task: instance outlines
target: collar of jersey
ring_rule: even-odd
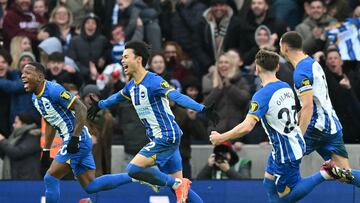
[[[143,76],[139,81],[136,81],[134,80],[135,85],[136,84],[140,84],[143,80],[147,74],[148,72],[147,70],[146,72]]]
[[[299,61],[295,66],[295,69],[299,63],[305,59],[309,57],[309,55],[305,54],[305,56],[300,60]]]
[[[35,96],[40,97],[43,95],[46,85],[46,81],[45,81],[41,91],[38,95]]]

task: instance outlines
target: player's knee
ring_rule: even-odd
[[[88,194],[93,194],[97,192],[96,188],[94,186],[94,181],[92,182],[85,187],[84,186],[84,191]]]
[[[140,178],[142,173],[140,172],[144,169],[143,168],[130,163],[130,165],[129,163],[126,169],[128,173],[129,176],[133,178],[138,179]]]
[[[46,186],[50,186],[58,184],[59,181],[60,180],[51,175],[47,173],[46,173],[44,177],[44,182]]]

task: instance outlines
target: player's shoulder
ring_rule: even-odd
[[[170,86],[166,80],[161,77],[161,76],[157,74],[152,72],[148,72],[147,75],[145,83],[151,87],[151,88],[155,88],[155,89],[159,87],[159,86],[165,88],[171,87]]]
[[[307,57],[303,59],[297,64],[295,69],[295,73],[301,73],[311,70],[313,64],[318,62],[316,60],[309,56],[307,56]]]

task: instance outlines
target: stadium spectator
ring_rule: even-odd
[[[162,77],[167,81],[170,83],[170,79],[171,81],[173,78],[169,70],[166,66],[165,63],[165,59],[164,55],[163,55],[159,53],[152,55],[149,61],[149,68],[151,71],[156,73]]]
[[[328,14],[336,19],[341,22],[345,20],[346,18],[350,17],[350,11],[349,2],[346,0],[327,0],[325,1],[326,7]]]
[[[248,105],[250,98],[250,89],[249,85],[246,80],[238,69],[236,65],[234,60],[226,54],[222,54],[219,58],[214,68],[213,72],[208,74],[203,77],[202,85],[202,89],[204,97],[205,97],[204,104],[208,105],[214,103],[216,112],[218,112],[220,119],[219,123],[215,126],[212,123],[208,128],[208,132],[214,130],[222,132],[229,130],[239,122],[245,117]]]
[[[344,64],[342,60],[339,52],[335,49],[328,49],[326,56],[326,67],[325,72],[328,86],[331,91],[329,91],[329,95],[332,102],[335,110],[343,127],[343,138],[345,143],[360,143],[360,138],[359,134],[360,130],[360,111],[359,113],[360,107],[359,97],[360,91],[359,85],[360,83],[360,74],[359,70],[344,69]]]
[[[148,1],[136,0],[121,0],[113,1],[109,0],[111,1],[106,2],[106,14],[104,20],[105,33],[110,33],[111,27],[115,25],[120,24],[124,26],[125,30],[126,41],[129,41],[131,39],[138,29],[138,27],[143,27],[144,31],[144,40],[151,44],[153,53],[158,53],[161,49],[161,32],[158,20],[160,5],[157,5],[157,1],[152,2]],[[154,3],[154,5],[151,4]]]
[[[49,37],[41,42],[38,47],[40,54],[40,60],[42,64],[47,64],[48,62],[48,58],[52,53],[57,52],[63,53],[63,48],[59,39],[55,37]],[[64,63],[69,66],[76,70],[76,71],[80,71],[77,65],[73,59],[66,56],[65,55]]]
[[[88,125],[91,136],[92,134],[93,146],[93,154],[96,166],[96,171],[95,173],[96,177],[100,176],[104,174],[109,174],[111,167],[111,148],[113,128],[113,118],[109,110],[105,109],[98,112],[96,118],[93,120],[87,120]],[[88,108],[92,105],[92,101],[90,98],[90,93],[94,98],[98,99],[101,97],[100,92],[96,85],[90,84],[84,87],[81,94],[81,97],[84,103]]]
[[[354,10],[352,16],[352,18],[359,18],[360,16],[360,5],[358,5]]]
[[[286,19],[287,24],[290,28],[292,30],[301,22],[303,14],[303,12],[302,8],[300,4],[302,1],[294,0],[273,0],[271,6],[270,15],[274,16],[277,19]]]
[[[35,0],[33,4],[33,13],[34,13],[40,16],[47,21],[48,19],[48,9],[46,0]]]
[[[40,136],[41,134],[31,115],[26,113],[23,113],[16,116],[13,125],[13,130],[11,134],[7,139],[0,133],[0,156],[3,160],[3,167],[2,171],[3,179],[22,180],[37,180],[41,179],[40,168],[40,158],[39,160],[41,149],[40,144]]]
[[[3,24],[4,16],[6,15],[6,11],[9,3],[7,0],[1,0],[0,3],[0,27],[1,34],[0,36],[2,40],[3,38]]]
[[[197,179],[251,179],[251,161],[246,159],[240,158],[237,154],[233,149],[231,142],[225,142],[221,144],[216,146],[215,147],[213,153],[208,157],[208,162],[202,169],[198,174]]]
[[[243,43],[248,41],[247,26],[234,15],[232,9],[228,5],[226,0],[212,0],[210,3],[210,8],[204,11],[203,16],[200,23],[197,27],[197,31],[195,33],[193,42],[194,46],[192,51],[190,54],[193,59],[197,64],[201,76],[207,73],[210,66],[214,64],[217,58],[226,50],[232,48],[242,48],[247,46]]]
[[[101,25],[98,17],[91,13],[85,17],[81,29],[81,34],[72,38],[68,52],[68,56],[74,60],[79,68],[85,83],[89,83],[95,81],[98,75],[102,72],[105,67],[106,63],[105,58],[106,50],[108,47],[108,42],[106,38],[101,34]]]
[[[51,13],[49,21],[51,23],[56,23],[59,28],[61,34],[60,37],[64,50],[65,56],[70,46],[71,39],[76,35],[76,31],[74,26],[72,26],[73,22],[73,16],[71,10],[66,7],[66,6],[59,5],[55,7]]]
[[[0,91],[6,92],[8,95],[6,96],[11,98],[9,120],[9,124],[13,123],[15,119],[15,116],[21,113],[26,112],[32,115],[35,119],[39,119],[39,115],[35,108],[32,104],[32,99],[31,101],[32,93],[25,93],[23,85],[21,78],[21,72],[24,66],[29,63],[35,61],[34,55],[30,52],[23,52],[20,56],[18,65],[18,69],[16,70],[7,71],[7,77],[0,80]]]
[[[303,39],[303,47],[305,52],[311,55],[320,50],[323,50],[325,43],[325,37],[324,33],[329,27],[329,26],[333,25],[338,22],[336,19],[327,14],[326,6],[322,0],[311,0],[309,6],[310,6],[309,11],[309,16],[305,19],[297,26],[295,30],[300,33]]]
[[[0,116],[1,120],[0,125],[0,134],[3,134],[7,138],[10,134],[10,121],[9,123],[10,117],[9,118],[10,110],[10,105],[11,99],[9,96],[10,94],[0,89]],[[0,49],[0,80],[9,78],[9,73],[10,65],[12,62],[12,58],[10,54],[7,50],[3,49]]]
[[[252,35],[250,41],[250,46],[245,48],[241,47],[240,51],[244,54],[244,61],[247,66],[253,63],[255,54],[254,56],[253,52],[252,47],[256,47],[257,43],[257,37],[253,37],[257,30],[260,25],[264,25],[274,34],[280,36],[288,30],[287,25],[280,20],[270,15],[270,5],[269,0],[252,0],[251,5],[251,9],[245,21],[249,24]],[[278,37],[274,44],[277,49],[278,47]]]
[[[37,45],[37,35],[38,29],[40,25],[45,23],[45,19],[39,15],[35,14],[31,11],[32,1],[30,0],[15,0],[13,4],[9,8],[6,13],[3,26],[4,28],[4,42],[6,48],[9,48],[9,43],[14,36],[21,35],[26,36],[32,41],[32,45]]]
[[[170,20],[171,34],[171,39],[179,44],[186,53],[192,53],[193,43],[193,35],[196,34],[197,27],[201,20],[203,12],[205,11],[206,7],[203,3],[198,0],[181,0],[176,3],[175,10]]]
[[[50,54],[48,58],[48,62],[46,67],[47,69],[46,75],[46,79],[50,81],[56,82],[60,84],[67,83],[71,83],[76,85],[77,87],[81,87],[82,83],[82,79],[81,74],[71,67],[69,65],[65,65],[64,61],[64,59],[65,61],[64,54],[60,52],[53,52],[55,53]]]
[[[167,70],[171,76],[171,78],[176,79],[182,83],[185,79],[191,75],[192,75],[192,71],[190,70],[194,67],[192,67],[191,61],[186,60],[186,58],[180,46],[175,42],[171,41],[167,41],[164,46],[164,50],[165,62],[167,69]]]
[[[25,36],[14,36],[16,37],[12,38],[10,45],[10,52],[13,59],[13,61],[11,65],[12,68],[17,68],[20,56],[21,53],[25,51],[30,52],[32,52],[32,47],[31,42],[29,38]]]
[[[94,7],[94,0],[59,0],[60,5],[63,5],[70,9],[72,13],[72,16],[74,16],[73,26],[75,27],[79,26],[80,27],[84,21],[84,20],[89,13],[93,12]]]

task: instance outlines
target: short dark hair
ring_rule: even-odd
[[[255,57],[255,63],[264,69],[268,70],[269,71],[273,71],[277,68],[279,61],[279,55],[276,53],[271,51],[263,50],[259,50]]]
[[[138,56],[142,57],[142,66],[144,66],[145,67],[147,63],[150,56],[150,46],[144,42],[140,41],[131,41],[127,43],[126,42],[125,49],[133,49],[135,55]]]
[[[1,55],[8,64],[9,65],[11,64],[13,60],[11,54],[5,49],[0,49],[0,57]]]
[[[331,48],[327,50],[325,54],[326,59],[327,58],[329,53],[334,52],[338,53],[338,54],[341,58],[341,54],[337,48]]]
[[[44,75],[45,75],[45,68],[41,63],[35,62],[31,62],[26,65],[29,65],[34,66],[36,71]]]
[[[301,36],[298,32],[294,31],[289,31],[282,35],[281,39],[281,43],[283,43],[287,44],[290,48],[295,49],[302,49],[302,44],[303,40]]]
[[[321,2],[323,6],[326,6],[325,2],[323,1],[325,0],[308,0],[308,3],[311,4],[312,2],[316,2],[317,1]]]
[[[63,62],[65,61],[65,57],[63,53],[59,52],[55,52],[51,54],[48,56],[48,62],[52,61],[53,62]]]

